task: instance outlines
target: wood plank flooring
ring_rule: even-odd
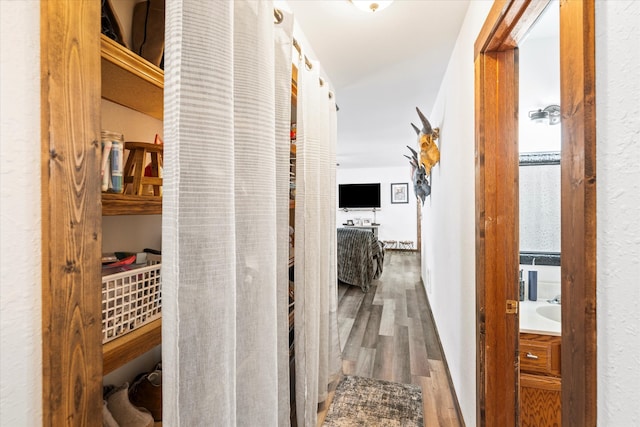
[[[453,391],[450,387],[442,354],[431,315],[420,279],[420,260],[417,252],[395,251],[386,251],[384,270],[380,279],[376,280],[365,295],[359,287],[339,284],[338,295],[339,300],[338,313],[339,329],[343,361],[343,371],[345,375],[354,375],[422,386],[424,422],[427,427],[443,426],[461,427],[465,424],[459,419],[454,402]],[[318,426],[322,425],[333,396],[331,392],[328,401],[318,410]]]

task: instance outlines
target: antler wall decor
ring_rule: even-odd
[[[410,161],[412,168],[411,173],[414,190],[415,195],[420,199],[423,205],[427,196],[429,196],[431,190],[430,185],[428,179],[426,175],[426,171],[423,165],[419,164],[418,157],[418,153],[414,150],[411,147],[407,146],[412,153],[413,156],[411,157],[405,155]]]
[[[431,168],[437,163],[439,162],[440,156],[439,150],[435,142],[439,136],[439,128],[433,129],[427,118],[423,114],[416,106],[416,110],[422,122],[423,126],[422,130],[419,130],[412,122],[411,124],[418,136],[418,142],[420,149],[420,162],[425,168],[427,175],[430,175]]]
[[[406,146],[411,150],[413,157],[406,156],[410,161],[412,168],[412,174],[415,196],[420,198],[423,205],[426,198],[431,193],[431,188],[428,180],[432,167],[439,162],[440,154],[438,147],[435,142],[439,136],[439,128],[433,128],[424,114],[416,106],[416,110],[422,122],[423,126],[421,130],[411,122],[411,124],[418,136],[418,144],[420,148],[420,155],[418,160],[418,153],[410,147]]]

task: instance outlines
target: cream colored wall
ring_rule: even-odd
[[[36,426],[42,424],[41,282],[40,141],[40,1],[0,1],[0,123],[0,383],[0,426]]]

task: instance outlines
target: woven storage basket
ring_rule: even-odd
[[[102,277],[102,324],[103,344],[134,330],[160,317],[161,313],[161,257],[156,255],[148,254],[147,259],[147,266]]]

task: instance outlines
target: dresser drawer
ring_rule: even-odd
[[[521,334],[519,355],[520,363],[520,368],[522,372],[540,373],[549,375],[560,376],[560,337],[549,336],[529,334]]]

